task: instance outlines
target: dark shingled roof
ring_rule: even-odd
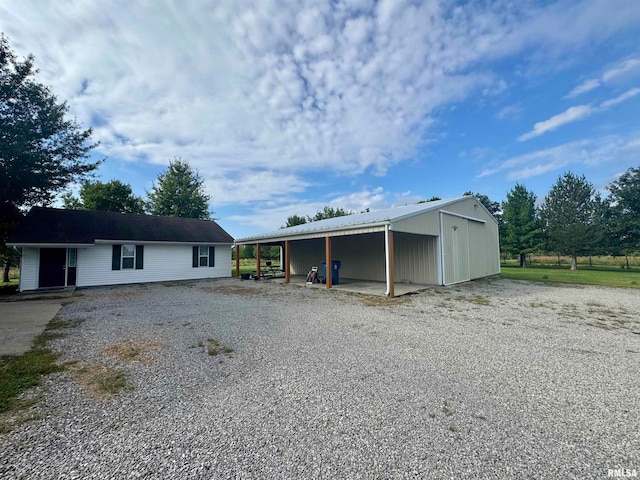
[[[156,216],[95,211],[33,207],[9,239],[8,244],[92,244],[97,240],[122,240],[140,242],[233,243],[233,238],[214,221],[188,218]]]

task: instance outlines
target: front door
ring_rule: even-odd
[[[65,287],[65,269],[67,261],[67,253],[66,248],[40,248],[39,288],[54,287]]]

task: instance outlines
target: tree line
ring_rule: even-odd
[[[640,250],[640,168],[631,168],[606,187],[610,195],[603,197],[585,177],[566,172],[557,179],[540,206],[536,207],[536,195],[519,183],[508,193],[499,218],[501,251],[518,256],[520,265],[524,268],[526,254],[536,252],[552,252],[571,257],[571,270],[577,269],[577,257],[587,255],[625,255],[628,269],[628,255],[637,254]]]

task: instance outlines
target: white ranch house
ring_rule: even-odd
[[[214,221],[197,219],[35,207],[26,216],[7,243],[21,251],[19,291],[74,286],[81,287],[179,280],[231,277],[231,248],[234,239]]]

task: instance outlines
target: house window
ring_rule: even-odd
[[[144,259],[144,245],[120,245],[116,244],[112,246],[113,250],[112,257],[112,270],[131,269],[143,269]]]
[[[77,249],[75,248],[69,248],[68,251],[68,267],[76,267],[76,261]]]
[[[192,265],[194,268],[203,267],[215,267],[215,250],[213,246],[193,246],[193,258]]]
[[[199,265],[200,267],[204,267],[208,266],[209,261],[208,263],[209,254],[208,247],[204,246],[200,246],[199,249]]]
[[[133,269],[135,264],[135,245],[122,245],[122,269]]]

